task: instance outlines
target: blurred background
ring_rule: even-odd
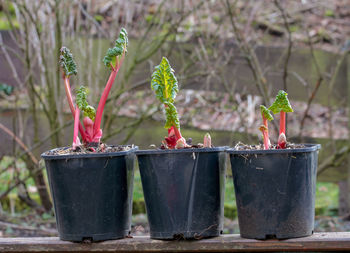
[[[202,142],[205,133],[210,132],[214,146],[228,145],[233,146],[239,142],[254,144],[262,141],[258,128],[261,123],[259,104],[269,106],[280,88],[286,90],[295,112],[288,114],[287,137],[290,142],[322,143],[319,160],[316,200],[316,231],[348,231],[350,227],[350,154],[349,131],[350,99],[350,0],[265,0],[261,1],[247,0],[132,0],[128,1],[90,0],[0,0],[0,236],[52,236],[57,235],[44,164],[40,157],[42,152],[55,147],[72,145],[73,122],[66,99],[58,61],[61,45],[70,47],[78,65],[78,75],[71,78],[72,90],[83,84],[90,88],[89,103],[96,106],[108,77],[108,71],[101,62],[107,49],[113,44],[123,26],[129,33],[128,53],[107,102],[102,125],[104,142],[108,144],[134,144],[146,149],[152,144],[159,145],[168,132],[164,128],[164,117],[161,104],[157,101],[150,88],[150,78],[155,66],[159,64],[162,56],[166,56],[175,70],[180,89],[176,101],[184,137],[193,139],[193,143]],[[134,190],[133,235],[140,235],[149,233],[139,172],[136,170]],[[225,210],[225,233],[239,233],[231,173],[228,167],[226,183]],[[271,127],[271,142],[277,142],[278,120]]]

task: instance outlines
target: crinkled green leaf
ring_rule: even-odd
[[[95,120],[96,111],[94,107],[90,106],[87,101],[87,89],[83,86],[79,86],[81,87],[77,90],[76,103],[78,106],[80,110],[84,112],[84,116],[86,116],[93,120]]]
[[[167,106],[165,107],[166,115],[166,122],[164,127],[167,129],[171,128],[172,126],[176,126],[177,129],[180,129],[180,122],[178,116],[178,114],[176,108],[173,103],[169,102],[167,102],[163,103]]]
[[[165,128],[168,129],[174,126],[180,130],[180,124],[176,108],[174,104],[175,99],[178,92],[178,82],[174,74],[174,70],[171,67],[167,58],[163,57],[161,63],[155,67],[155,70],[152,75],[151,86],[152,90],[155,92],[156,96],[165,106],[166,119]]]
[[[84,111],[84,116],[86,116],[93,120],[93,121],[95,120],[96,112],[95,108],[89,105],[88,105],[84,108],[83,113]]]
[[[270,121],[273,120],[273,116],[271,114],[269,109],[262,105],[260,105],[260,109],[262,117],[265,118]]]
[[[112,65],[114,66],[116,61],[116,57],[122,55],[124,51],[126,54],[127,50],[128,42],[128,37],[126,29],[122,28],[119,35],[118,39],[115,41],[115,45],[113,48],[109,48],[106,53],[105,57],[103,58],[103,62],[105,66],[109,67]]]
[[[161,62],[157,67],[156,65],[155,70],[152,75],[151,86],[152,90],[154,90],[157,98],[163,103],[167,102],[174,103],[174,101],[178,92],[178,82],[174,74],[174,70],[171,67],[167,58],[163,57]]]
[[[65,47],[62,47],[60,51],[61,55],[60,54],[60,59],[59,61],[62,68],[66,76],[75,75],[77,74],[77,66],[69,49]]]
[[[285,91],[281,90],[278,93],[274,102],[268,109],[272,111],[275,114],[280,112],[283,111],[287,113],[289,112],[293,112],[293,110],[288,99],[287,95],[288,95]]]

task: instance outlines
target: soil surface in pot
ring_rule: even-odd
[[[107,153],[112,153],[116,152],[127,151],[134,148],[134,145],[122,145],[118,146],[108,145],[102,143],[96,146],[86,146],[88,147],[83,146],[77,147],[74,151],[72,147],[64,147],[51,150],[45,153],[45,155],[73,155],[86,154]]]
[[[187,146],[186,147],[178,148],[181,149],[191,149],[200,148],[204,148],[204,145],[201,143],[196,144],[192,144],[192,138],[188,138],[187,140],[186,138],[186,142]],[[149,146],[150,148],[157,149],[162,149],[162,150],[166,149],[170,149],[169,147],[162,143],[161,145],[157,147],[157,146],[153,144]],[[210,148],[214,148],[215,146],[212,145]]]
[[[239,150],[264,150],[264,146],[263,144],[253,145],[248,145],[240,142],[235,145],[234,149]],[[302,144],[287,143],[285,149],[297,149],[306,148],[306,146]],[[275,150],[279,149],[278,146],[279,145],[274,144],[270,146],[270,150]]]

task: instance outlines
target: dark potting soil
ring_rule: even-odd
[[[241,142],[239,142],[233,147],[237,150],[264,150],[264,146],[263,144],[253,145],[248,145]],[[305,148],[306,146],[302,144],[287,143],[286,145],[286,149],[298,149]],[[277,150],[278,148],[279,147],[275,144],[274,144],[270,146],[270,150]]]
[[[189,149],[200,148],[204,148],[203,144],[200,143],[196,145],[189,145],[185,147],[181,148],[182,149]],[[156,149],[169,149],[169,148],[163,145],[162,145],[158,148]],[[211,146],[212,149],[214,146]]]
[[[64,147],[51,150],[45,153],[45,155],[73,155],[86,154],[107,153],[126,151],[127,151],[135,147],[133,146],[135,145],[124,145],[118,146],[108,145],[101,143],[103,144],[100,144],[95,147],[91,147],[81,146],[76,148],[74,151],[72,147]]]
[[[196,144],[192,144],[192,138],[188,138],[187,140],[186,138],[186,144],[189,145],[180,149],[191,149],[200,148],[204,148],[204,145],[201,143]],[[150,144],[150,148],[157,149],[162,149],[160,150],[169,149],[166,145],[162,144],[158,147],[156,145],[152,144],[151,146]],[[214,148],[213,144],[211,147],[212,148]]]

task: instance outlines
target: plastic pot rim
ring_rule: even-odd
[[[230,154],[244,155],[255,154],[276,154],[295,153],[299,153],[312,152],[317,151],[321,149],[321,144],[301,144],[305,146],[305,148],[284,149],[278,149],[260,150],[256,150],[258,149],[252,150],[237,150],[234,148],[232,148],[226,149],[226,152]]]
[[[186,153],[194,153],[192,152],[201,153],[206,153],[222,151],[222,152],[227,151],[225,150],[229,148],[229,146],[220,146],[222,147],[203,148],[196,148],[176,149],[163,149],[143,150],[139,150],[135,151],[135,154],[138,155],[143,155],[156,154],[154,155],[163,154],[167,154]]]
[[[90,158],[109,157],[113,157],[126,155],[135,151],[138,150],[138,146],[133,146],[134,147],[129,150],[125,151],[113,152],[95,153],[83,154],[74,154],[54,155],[46,155],[47,152],[52,151],[59,149],[65,148],[67,147],[60,147],[52,149],[41,154],[41,157],[46,160],[50,160],[57,159],[55,160],[62,159],[72,159],[77,158],[75,159],[84,158]],[[132,145],[119,145],[122,146],[130,146]]]

